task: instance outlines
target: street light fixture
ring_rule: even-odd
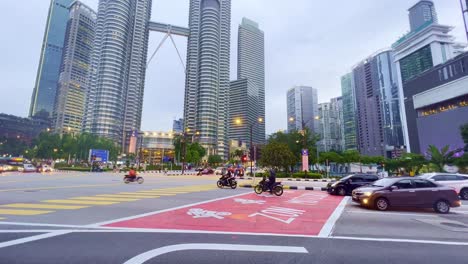
[[[250,146],[249,144],[250,150],[249,148],[250,160],[250,168],[251,176],[253,176],[254,178],[253,181],[255,184],[255,176],[254,176],[253,171],[253,161],[254,157],[253,148],[253,127],[257,124],[261,124],[264,122],[264,118],[263,117],[259,117],[256,122],[249,124],[250,140]],[[240,118],[236,118],[233,122],[237,125],[241,125],[242,124],[242,120]]]

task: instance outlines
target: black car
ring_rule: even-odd
[[[344,196],[347,195],[351,195],[352,191],[357,188],[371,183],[378,180],[380,178],[376,175],[368,174],[354,174],[345,177],[335,182],[332,182],[327,185],[327,191],[331,194]]]

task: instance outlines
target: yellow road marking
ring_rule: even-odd
[[[92,205],[109,205],[116,204],[119,202],[115,202],[97,201],[71,200],[46,200],[41,202],[50,203],[56,203],[71,204],[75,204]]]
[[[0,214],[5,215],[25,215],[23,216],[30,215],[37,215],[50,213],[55,211],[51,211],[33,210],[23,210],[5,209],[0,209]]]
[[[128,198],[143,198],[141,199],[148,198],[158,198],[161,196],[157,195],[144,194],[134,193],[129,193],[124,192],[117,194],[103,195],[99,195],[97,196],[104,197],[102,196],[109,197],[114,197],[119,198],[117,197]]]
[[[82,200],[99,201],[110,201],[121,202],[125,202],[136,201],[140,199],[124,198],[114,198],[96,197],[74,197],[70,199]]]
[[[18,208],[22,208],[41,209],[57,209],[72,210],[86,208],[90,206],[81,206],[65,205],[45,204],[32,204],[22,203],[18,203],[16,204],[12,204],[0,205],[3,207]]]
[[[55,176],[54,178],[50,178],[32,179],[19,180],[9,181],[4,181],[0,182],[0,184],[9,183],[19,183],[28,182],[43,181],[47,181],[61,179],[69,178],[80,177],[77,175],[73,175],[75,176],[69,175],[67,176]],[[22,177],[24,176],[19,176],[15,175],[18,177]],[[40,175],[43,176],[45,175]],[[35,174],[34,176],[36,176]]]
[[[58,186],[52,187],[46,187],[28,188],[8,189],[6,189],[0,190],[0,192],[6,192],[19,191],[38,190],[42,190],[61,189],[80,188],[97,187],[110,186],[114,186],[121,185],[121,183],[116,183],[114,184],[108,184],[88,185],[80,185],[66,186],[56,187]]]
[[[174,196],[178,194],[170,193],[163,193],[147,191],[141,191],[134,194],[140,195],[146,195],[150,196],[154,195],[165,196]],[[124,194],[132,194],[134,193],[121,193]]]
[[[161,193],[176,194],[184,194],[189,192],[185,192],[177,191],[178,192],[173,191],[169,191],[153,190],[149,190],[151,191],[147,191],[145,192],[157,193]]]

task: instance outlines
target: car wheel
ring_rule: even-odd
[[[382,198],[378,198],[375,202],[375,208],[380,211],[384,211],[388,210],[389,206],[389,202],[386,198],[380,197]]]
[[[460,193],[460,197],[464,200],[468,200],[468,188],[465,188],[461,190]]]
[[[346,190],[343,188],[341,187],[337,189],[336,192],[337,194],[341,196],[345,196],[346,194]]]
[[[438,213],[442,214],[446,214],[449,213],[450,209],[450,205],[447,201],[443,200],[438,200],[434,205],[434,210]]]

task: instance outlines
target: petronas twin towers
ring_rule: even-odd
[[[97,21],[95,48],[93,54],[90,83],[85,110],[84,130],[102,136],[111,138],[125,146],[129,143],[127,136],[131,131],[140,130],[147,55],[148,39],[152,0],[100,0]],[[223,157],[227,155],[228,148],[227,139],[227,100],[229,85],[231,0],[191,0],[190,4],[186,83],[184,106],[185,132],[196,135],[196,139],[208,150],[208,154],[217,154]],[[158,97],[152,99],[158,101]]]

